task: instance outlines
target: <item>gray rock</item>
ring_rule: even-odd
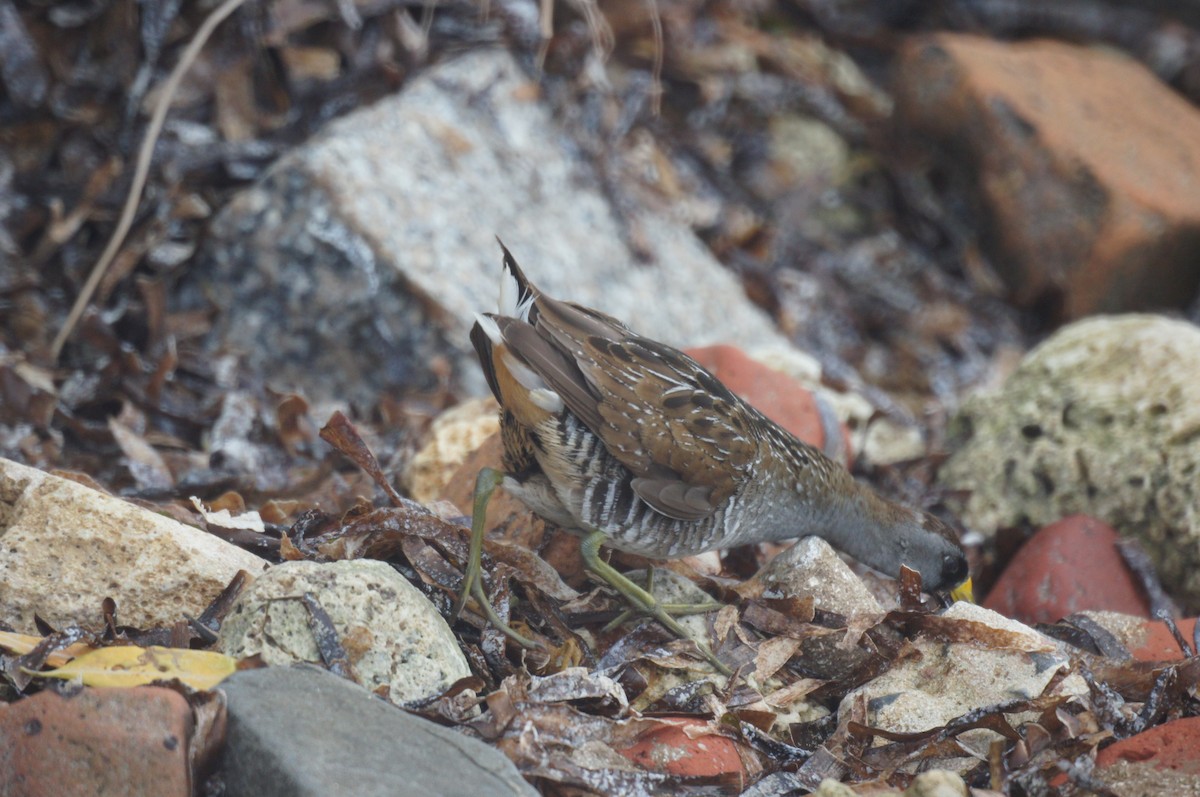
[[[881,614],[883,610],[866,586],[826,541],[818,537],[803,537],[792,546],[775,557],[755,575],[754,579],[762,583],[768,595],[774,597],[798,597],[813,596],[815,607],[849,617],[862,614]]]
[[[219,686],[227,700],[229,723],[221,773],[228,797],[301,797],[352,794],[362,797],[427,797],[431,795],[532,796],[537,794],[506,757],[486,744],[395,708],[358,686],[317,668],[258,669],[236,673]]]
[[[591,305],[625,320],[639,332],[681,346],[723,341],[745,345],[784,342],[767,316],[750,303],[737,280],[717,262],[689,228],[650,209],[636,210],[653,262],[639,264],[622,239],[621,228],[596,179],[536,97],[536,87],[505,51],[478,50],[430,68],[400,93],[335,122],[313,142],[282,159],[260,183],[235,198],[216,218],[193,281],[178,298],[186,306],[213,300],[225,311],[211,341],[242,352],[251,367],[271,373],[280,387],[300,387],[317,400],[335,396],[372,403],[387,386],[432,384],[431,361],[444,358],[461,385],[481,394],[485,389],[467,339],[474,313],[495,308],[501,259],[494,235],[501,236],[532,279],[550,294]]]
[[[255,576],[267,562],[210,534],[73,481],[0,458],[0,621],[23,633],[36,633],[35,614],[57,627],[77,624],[97,631],[103,628],[102,602],[107,596],[115,599],[120,623],[141,627],[169,625],[202,612],[241,569]]]
[[[309,592],[329,615],[343,647],[347,648],[357,681],[372,691],[385,687],[388,698],[398,704],[434,696],[471,672],[464,656],[444,619],[421,593],[385,563],[368,559],[327,563],[288,562],[272,567],[238,598],[221,628],[218,645],[221,651],[238,659],[259,653],[268,665],[286,665],[298,662],[320,663],[320,655],[310,623],[310,613],[300,599]]]
[[[1193,611],[1200,609],[1200,327],[1150,314],[1090,318],[1064,328],[1027,356],[1000,392],[968,401],[951,428],[957,450],[939,473],[942,485],[968,494],[962,516],[973,529],[989,535],[998,528],[1028,523],[1038,527],[1075,513],[1087,513],[1142,541],[1168,589]]]

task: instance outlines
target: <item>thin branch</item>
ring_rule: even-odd
[[[123,243],[132,225],[141,195],[147,179],[154,148],[162,130],[168,110],[183,76],[190,67],[218,25],[247,0],[226,0],[210,13],[182,54],[179,61],[168,78],[158,99],[137,157],[135,172],[118,224],[105,249],[96,263],[51,347],[51,357],[57,361],[63,347],[83,314],[93,295]]]

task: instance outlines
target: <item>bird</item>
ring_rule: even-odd
[[[642,611],[683,637],[682,627],[656,599],[601,558],[601,548],[608,547],[656,559],[672,559],[745,544],[816,535],[863,563],[894,577],[905,566],[919,572],[925,591],[949,591],[954,598],[971,598],[968,562],[955,531],[932,514],[886,499],[816,448],[799,440],[735,394],[686,353],[637,333],[607,313],[545,295],[527,277],[501,241],[503,267],[497,312],[477,314],[469,336],[488,384],[499,405],[502,448],[501,469],[482,469],[476,481],[468,565],[454,615],[472,595],[490,620],[522,645],[530,642],[502,623],[486,600],[479,575],[484,521],[488,497],[500,485],[548,522],[580,535],[584,565]],[[719,668],[725,668],[707,649],[702,652]]]

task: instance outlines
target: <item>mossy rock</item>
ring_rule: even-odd
[[[1152,557],[1166,588],[1192,611],[1200,608],[1200,328],[1190,323],[1154,315],[1093,317],[1066,327],[1028,354],[1000,392],[970,399],[950,428],[953,454],[939,474],[943,486],[968,493],[961,516],[974,529],[985,534],[1021,524],[1043,525],[1075,513],[1087,513],[1107,522],[1126,536],[1140,539]]]

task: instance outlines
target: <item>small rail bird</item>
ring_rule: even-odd
[[[817,449],[797,439],[734,394],[694,360],[678,350],[636,334],[618,320],[590,308],[545,296],[527,279],[503,243],[503,272],[498,312],[478,314],[470,335],[488,383],[500,406],[504,473],[485,468],[477,479],[470,560],[456,614],[470,593],[490,619],[522,644],[528,642],[497,620],[478,578],[486,502],[499,483],[549,522],[581,534],[585,565],[639,608],[682,636],[680,625],[655,598],[599,558],[602,545],[654,558],[676,558],[743,544],[816,535],[866,564],[895,577],[903,564],[921,573],[924,588],[969,597],[968,562],[953,530],[931,515],[883,498]]]

